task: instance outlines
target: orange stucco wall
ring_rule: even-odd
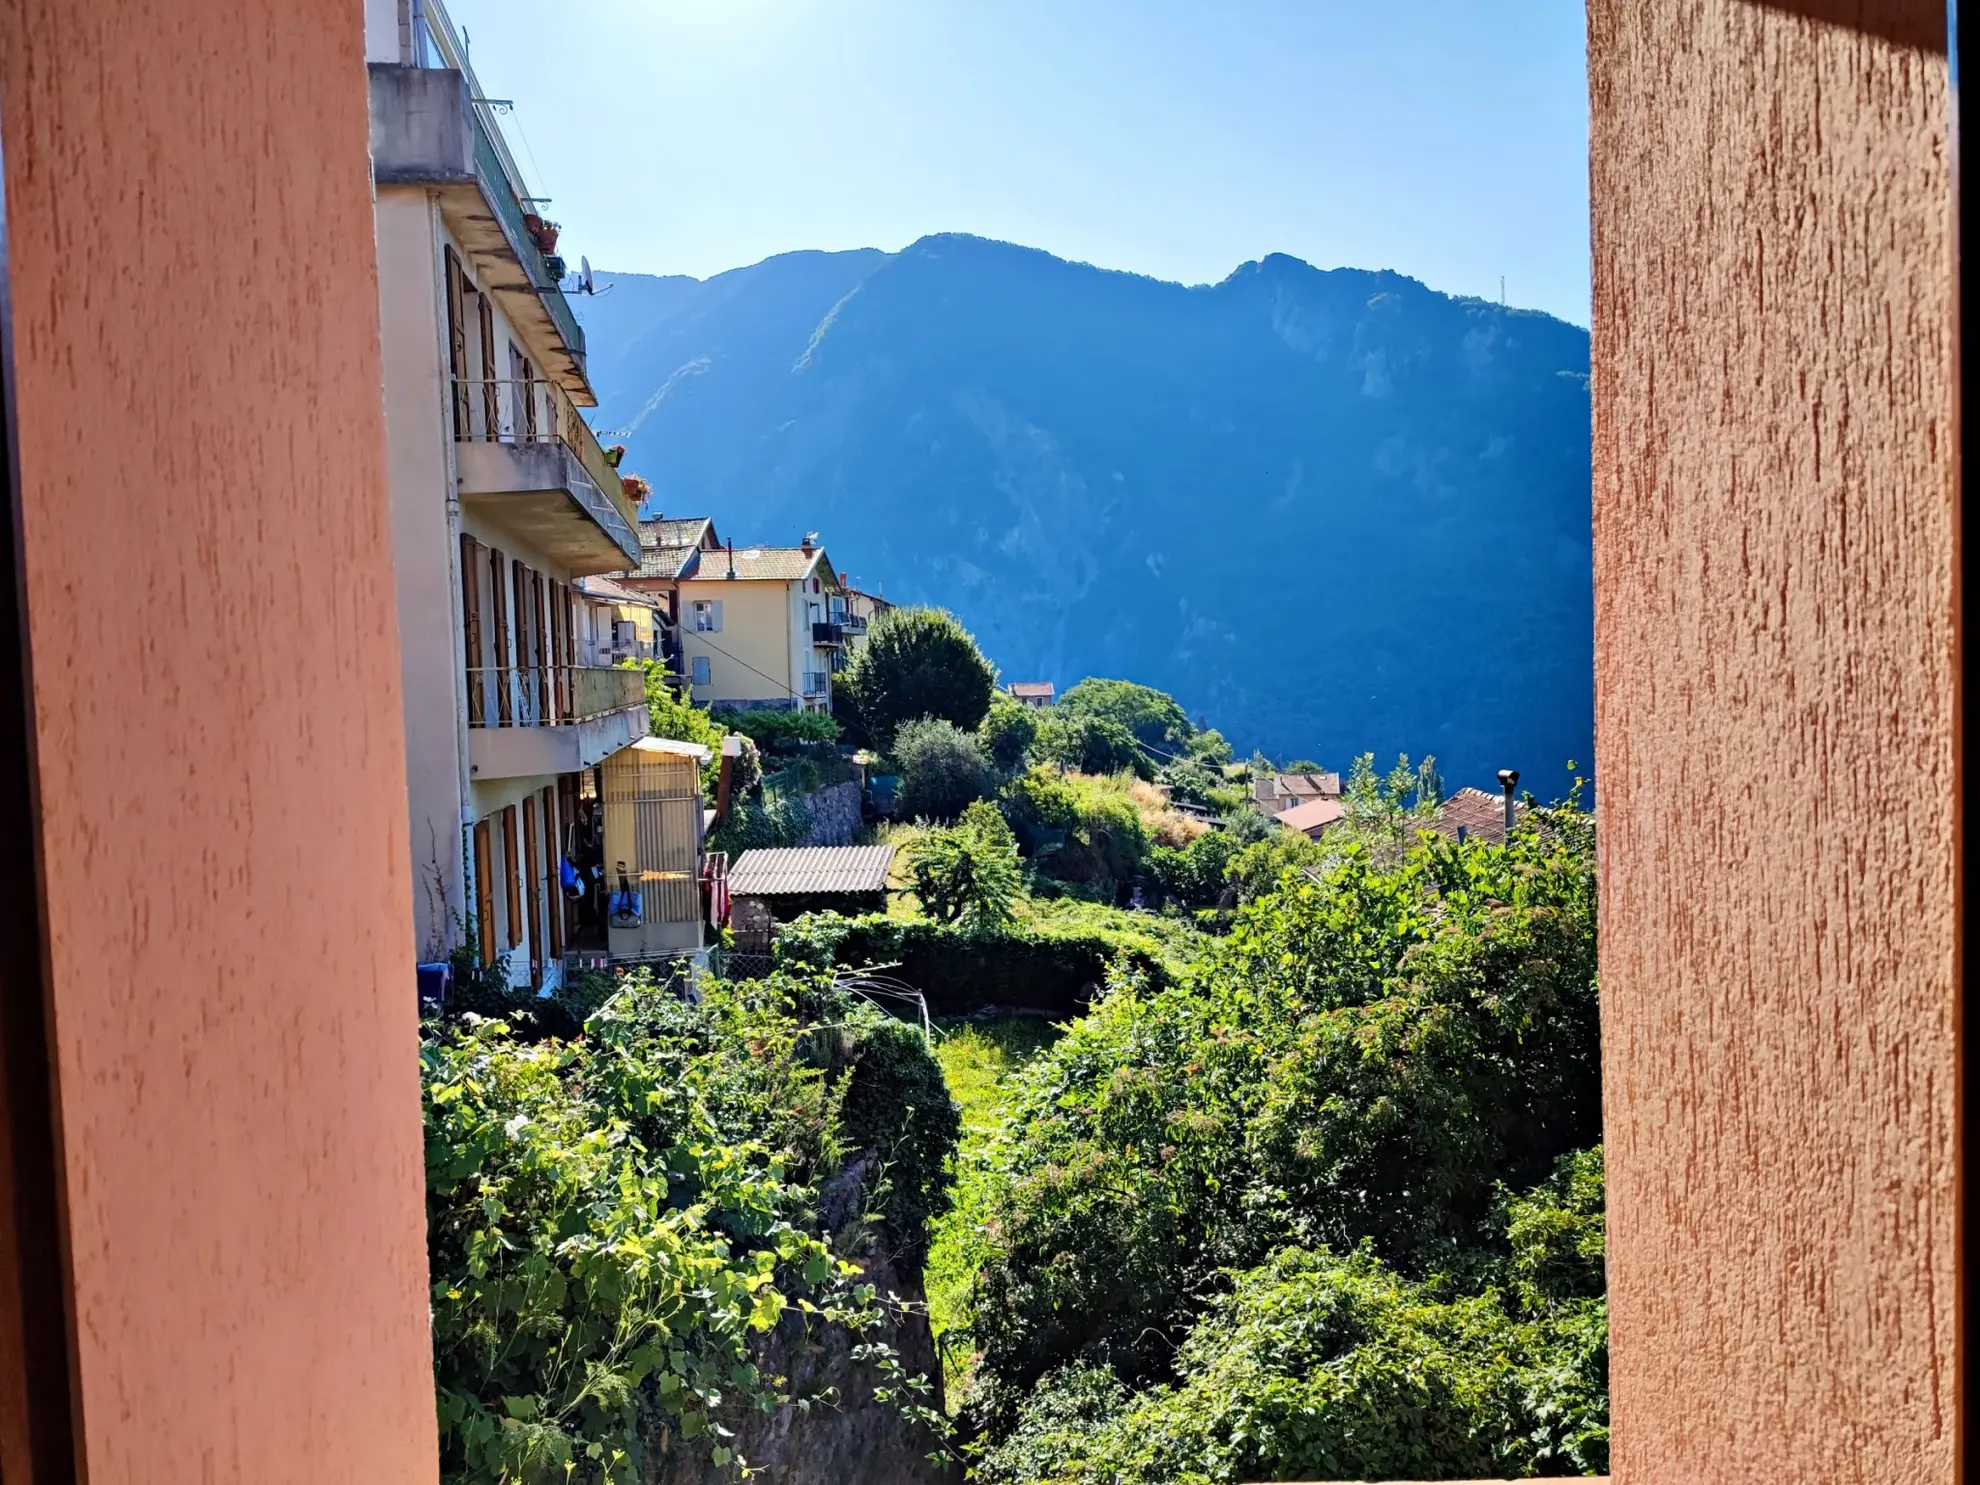
[[[276,5],[254,0],[0,0],[0,64],[18,379],[25,552],[43,801],[58,1080],[74,1276],[83,1439],[90,1485],[233,1481],[417,1482],[437,1475],[427,1332],[404,767],[384,455],[360,3]]]
[[[1598,775],[1615,1465],[1617,1481],[1756,1480],[1891,1485],[1952,1480],[1956,1407],[1954,524],[1956,441],[1947,79],[1943,0],[1822,6],[1867,24],[1847,27],[1743,0],[1592,0],[1591,15]]]

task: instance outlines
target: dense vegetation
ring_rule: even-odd
[[[909,1265],[919,1264],[929,1217],[945,1208],[959,1117],[922,1036],[832,989],[829,981],[782,978],[738,987],[704,980],[698,1001],[638,970],[614,985],[572,992],[598,1002],[578,1035],[568,1034],[571,1006],[517,1000],[502,1021],[470,1015],[428,1026],[422,1049],[433,1332],[444,1475],[462,1485],[635,1481],[657,1451],[692,1446],[718,1474],[744,1468],[735,1440],[749,1412],[858,1400],[792,1397],[786,1379],[758,1368],[761,1343],[781,1327],[849,1348],[872,1368],[878,1392],[910,1418],[933,1424],[930,1379],[906,1375],[883,1337],[890,1300],[865,1281],[860,1260],[875,1240]],[[855,1188],[851,1212],[832,1212],[831,1192],[853,1171],[876,1166],[886,1173],[872,1218]]]
[[[901,777],[897,901],[883,914],[816,914],[779,927],[775,974],[689,1006],[649,988],[585,1007],[585,1036],[528,1045],[487,1026],[456,1030],[429,1043],[429,1105],[473,1111],[446,1143],[481,1160],[473,1190],[444,1186],[435,1234],[477,1231],[490,1191],[528,1216],[507,1238],[565,1284],[550,1302],[471,1272],[472,1248],[435,1249],[436,1292],[473,1313],[437,1312],[445,1433],[463,1480],[515,1458],[555,1462],[560,1438],[625,1459],[657,1429],[708,1429],[776,1384],[753,1374],[751,1325],[794,1311],[806,1324],[866,1336],[882,1302],[848,1262],[867,1232],[909,1277],[925,1269],[961,1457],[984,1485],[1231,1485],[1250,1479],[1521,1476],[1601,1472],[1608,1455],[1593,826],[1574,804],[1530,810],[1504,847],[1431,834],[1444,788],[1433,759],[1352,760],[1341,824],[1314,842],[1250,808],[1251,765],[1164,694],[1123,681],[1087,681],[1041,712],[973,692],[961,705],[857,720]],[[672,1302],[573,1299],[576,1256],[611,1222],[679,1227],[680,1258],[728,1279]],[[935,1017],[992,1014],[988,1024],[948,1022],[932,1052],[921,1028],[848,999],[830,977],[864,965],[918,988]],[[754,725],[750,762],[768,781],[831,756],[823,721]],[[516,1121],[592,1152],[541,1160],[569,1189],[506,1170]],[[950,646],[954,621],[903,610],[901,636]],[[870,695],[911,696],[913,661],[869,669]],[[866,1185],[851,1239],[832,1190],[857,1170]],[[890,1373],[880,1388],[925,1421],[928,1396]],[[528,1341],[489,1357],[507,1304]],[[607,1321],[668,1339],[606,1344]],[[683,736],[740,722],[668,716]],[[751,775],[755,808],[776,797]]]

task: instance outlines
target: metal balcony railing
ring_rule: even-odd
[[[803,695],[807,698],[823,697],[829,693],[830,677],[829,672],[805,672],[802,679]]]
[[[814,621],[812,625],[812,641],[815,646],[835,646],[844,644],[845,632],[842,623],[832,622]]]
[[[471,668],[467,673],[469,727],[544,727],[573,725],[614,712],[645,704],[645,672],[637,668],[564,665]]]
[[[497,442],[513,444],[560,443],[571,451],[590,478],[636,534],[638,527],[638,506],[626,495],[616,470],[574,404],[558,383],[543,378],[501,379],[455,378],[452,413],[456,439],[463,442]]]
[[[528,277],[580,364],[585,353],[585,335],[546,260],[531,238],[523,218],[546,199],[534,197],[507,144],[494,107],[487,98],[468,61],[467,52],[440,0],[414,0],[417,63],[424,68],[443,68],[461,72],[472,101],[476,162],[485,190]]]
[[[850,613],[846,613],[839,622],[844,632],[849,635],[861,635],[866,633],[868,629],[868,621],[866,617]]]

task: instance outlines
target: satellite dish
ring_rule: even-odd
[[[592,270],[587,257],[581,255],[580,264],[580,276],[582,291],[588,295],[596,293]]]

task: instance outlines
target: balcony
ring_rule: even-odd
[[[593,403],[585,367],[585,338],[552,268],[525,228],[524,217],[537,204],[515,162],[451,23],[437,0],[418,6],[418,66],[370,65],[371,136],[374,177],[379,186],[412,185],[434,189],[451,228],[472,257],[505,265],[511,272],[486,285],[547,367],[575,387],[586,406]]]
[[[815,646],[824,647],[841,647],[845,641],[845,628],[841,623],[813,621],[812,626],[812,641]]]
[[[640,563],[637,511],[591,431],[561,386],[544,379],[454,380],[451,415],[456,438],[456,461],[462,506],[578,575],[623,571]]]
[[[839,623],[844,633],[849,636],[862,636],[866,634],[868,629],[868,621],[866,617],[847,612]]]
[[[807,700],[828,697],[830,689],[830,672],[815,672],[807,671],[802,676],[803,695]]]
[[[644,672],[638,668],[576,666],[523,666],[473,669],[467,673],[470,773],[478,781],[567,773],[594,766],[648,733]]]

